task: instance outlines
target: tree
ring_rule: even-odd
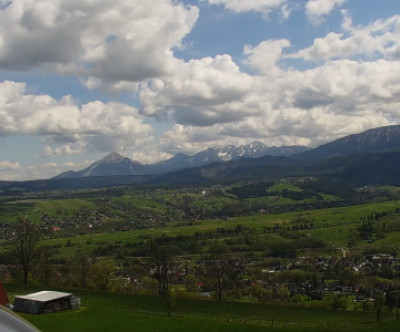
[[[286,241],[280,241],[272,244],[269,250],[269,255],[273,257],[283,257],[296,258],[297,256],[297,248],[295,243],[294,242]]]
[[[335,296],[331,305],[332,309],[337,310],[346,310],[348,306],[348,301],[346,297],[338,295],[335,295]]]
[[[223,273],[227,270],[223,269],[226,261],[226,256],[228,252],[228,249],[224,243],[216,242],[211,246],[210,251],[211,259],[213,263],[209,270],[209,274],[217,279],[217,291],[218,301],[222,301],[223,281]]]
[[[80,249],[78,249],[75,253],[75,272],[76,282],[79,287],[84,289],[87,288],[87,284],[89,276],[91,265],[91,258],[88,256],[89,255]]]
[[[186,279],[186,283],[187,291],[192,292],[194,292],[198,290],[198,281],[196,277],[192,274],[189,274]]]
[[[37,256],[35,261],[35,265],[33,269],[34,274],[36,280],[42,284],[47,285],[51,283],[54,276],[54,267],[52,261],[57,253],[59,253],[59,249],[53,248],[49,246],[45,245],[37,249]]]
[[[176,305],[176,296],[174,292],[170,289],[166,290],[165,296],[168,312],[168,316],[171,316],[172,309],[174,309]]]
[[[110,288],[111,279],[114,277],[116,270],[116,266],[110,261],[106,260],[102,260],[94,264],[93,263],[90,273],[90,278],[96,290],[109,290]]]
[[[241,276],[243,272],[243,268],[242,263],[239,259],[234,259],[231,255],[227,246],[222,242],[216,242],[211,245],[209,252],[209,259],[207,268],[207,277],[214,281],[214,288],[216,289],[218,301],[222,301],[222,292],[227,289],[234,289],[238,287],[241,281]]]
[[[153,278],[147,277],[143,277],[141,280],[141,282],[139,290],[142,294],[149,295],[155,295],[159,293],[158,284],[157,280]]]
[[[285,302],[289,301],[290,297],[290,291],[285,287],[280,287],[278,291],[278,297],[280,301]]]
[[[24,284],[28,284],[28,278],[29,274],[32,270],[33,266],[38,254],[36,248],[41,236],[38,226],[32,221],[26,218],[22,218],[17,221],[15,225],[15,236],[11,241],[14,253],[17,261],[21,266],[23,274],[23,280]]]
[[[361,226],[358,227],[359,235],[361,240],[368,240],[372,238],[375,232],[374,226],[373,225],[371,221],[366,221],[368,222],[363,221]]]
[[[385,294],[383,291],[379,291],[375,294],[374,299],[375,297],[374,305],[374,309],[377,313],[377,321],[380,322],[381,318],[381,313],[385,303]]]
[[[155,259],[156,267],[156,271],[153,277],[159,282],[159,295],[164,296],[168,290],[169,284],[169,274],[174,262],[174,257],[179,254],[180,248],[176,246],[169,245],[167,238],[158,238],[153,241],[149,241],[149,248],[152,258]]]

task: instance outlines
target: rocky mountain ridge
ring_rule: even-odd
[[[373,153],[400,151],[400,125],[393,125],[391,126],[387,126],[370,129],[364,132],[343,137],[313,149],[295,155],[303,159],[321,159],[340,156],[346,156],[354,154],[361,155]]]
[[[148,165],[144,165],[122,156],[114,152],[110,154],[86,168],[78,172],[70,171],[59,175],[54,179],[67,179],[100,176],[125,175],[143,176],[163,174],[201,167],[217,163],[223,164],[233,162],[244,158],[257,159],[266,156],[279,156],[290,158],[290,162],[293,166],[297,163],[307,161],[328,159],[336,157],[361,156],[376,153],[383,153],[400,151],[400,125],[394,125],[371,129],[361,133],[350,135],[312,149],[302,146],[267,147],[263,143],[257,142],[237,147],[230,145],[223,148],[209,148],[194,155],[190,156],[183,154],[178,154],[167,160],[154,164]]]
[[[291,156],[292,154],[307,150],[309,148],[302,146],[267,147],[262,142],[254,142],[250,144],[237,147],[230,145],[223,148],[209,148],[192,156],[186,155],[180,153],[169,159],[155,164],[145,165],[122,156],[115,152],[112,152],[102,159],[94,163],[88,167],[80,171],[69,171],[56,176],[55,179],[61,179],[87,177],[94,176],[125,175],[147,175],[160,174],[194,167],[198,167],[217,162],[226,162],[243,158],[258,158],[266,155],[281,156]]]

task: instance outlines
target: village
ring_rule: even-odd
[[[322,301],[328,299],[330,294],[346,300],[336,303],[331,303],[333,309],[345,309],[350,306],[350,302],[358,302],[363,310],[371,310],[377,294],[383,294],[394,307],[397,302],[397,284],[390,280],[400,273],[400,260],[388,254],[377,254],[367,257],[350,258],[344,250],[342,256],[322,257],[300,257],[295,259],[279,258],[279,265],[262,268],[260,266],[273,263],[270,259],[266,258],[262,260],[240,259],[230,257],[220,258],[219,264],[226,269],[220,274],[224,279],[220,290],[224,299],[238,300],[245,294],[252,297],[254,301],[265,302],[277,301],[284,302],[305,303],[312,300]],[[170,257],[168,263],[168,280],[169,286],[188,290],[194,296],[214,298],[219,290],[217,286],[215,268],[215,261],[210,258],[194,261],[187,257]],[[140,268],[133,269],[129,272],[116,268],[108,272],[109,283],[106,289],[139,293],[148,293],[157,294],[157,266],[149,260],[144,259],[140,264]],[[62,273],[74,273],[63,268],[55,266],[52,272],[54,276],[50,277],[48,286],[59,287],[69,286],[64,283],[65,279]],[[7,283],[15,282],[17,266],[10,265],[0,265],[0,280]],[[91,267],[96,268],[93,262],[89,259],[87,287],[96,289],[95,285],[90,282]],[[236,280],[230,280],[233,275]]]

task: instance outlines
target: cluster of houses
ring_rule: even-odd
[[[377,254],[366,257],[349,257],[345,252],[342,257],[302,257],[295,259],[282,259],[280,265],[261,270],[257,275],[257,279],[251,280],[248,273],[238,274],[238,278],[242,278],[238,284],[260,287],[266,290],[272,290],[276,291],[284,287],[290,292],[290,297],[300,294],[316,300],[321,300],[325,294],[330,293],[346,297],[351,296],[355,301],[360,302],[370,301],[378,291],[387,292],[392,290],[391,277],[383,278],[376,278],[387,270],[394,276],[400,274],[400,260],[388,254]],[[204,260],[189,263],[181,262],[170,271],[169,280],[171,284],[185,284],[189,275],[193,274],[198,282],[197,291],[206,293],[210,291],[205,282],[209,276],[202,274],[200,267],[206,265]],[[140,285],[140,277],[131,275],[131,284],[136,286]],[[149,275],[155,275],[156,268],[154,264],[148,266]],[[242,263],[245,271],[247,266],[251,266],[255,261],[249,259]]]
[[[363,301],[372,296],[375,291],[388,291],[391,287],[390,283],[382,281],[383,279],[372,278],[371,284],[366,285],[364,281],[365,277],[370,277],[379,276],[385,273],[390,274],[389,279],[396,274],[400,272],[400,260],[389,254],[377,254],[367,257],[350,258],[344,253],[343,257],[303,257],[266,270],[261,271],[269,277],[256,281],[255,283],[268,288],[272,285],[276,287],[286,287],[290,292],[291,297],[297,294],[304,294],[316,299],[321,299],[324,293],[332,293],[343,296],[354,296],[357,301]],[[280,272],[295,270],[316,272],[321,278],[317,280],[295,280],[285,279],[279,276]],[[338,274],[342,276],[341,280],[337,279]],[[337,276],[331,280],[330,276]]]

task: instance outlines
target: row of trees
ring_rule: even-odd
[[[21,275],[23,283],[27,284],[30,278],[34,278],[38,282],[45,285],[56,282],[62,285],[71,285],[78,288],[88,288],[89,281],[95,288],[101,290],[108,290],[110,285],[110,280],[114,277],[116,270],[114,263],[107,259],[99,260],[94,259],[81,250],[77,250],[73,258],[68,261],[57,261],[54,256],[58,253],[57,249],[46,246],[37,247],[42,235],[38,225],[34,222],[26,218],[22,218],[15,223],[14,235],[10,242],[11,247],[9,253],[9,259],[17,263],[18,268],[14,271],[15,276]]]
[[[72,285],[78,288],[88,288],[89,282],[94,288],[102,290],[109,290],[111,281],[115,276],[117,269],[114,263],[106,259],[95,259],[81,250],[77,250],[73,258],[67,261],[63,260],[56,264],[54,257],[58,252],[53,248],[46,246],[37,247],[41,235],[38,225],[26,217],[15,223],[15,234],[11,242],[11,255],[21,268],[23,282],[27,284],[30,276],[34,276],[37,281],[43,284],[56,283],[63,285]],[[223,242],[215,241],[205,255],[205,262],[202,268],[202,274],[207,276],[207,285],[210,290],[217,290],[218,300],[222,300],[222,292],[239,286],[240,277],[243,273],[243,265],[241,261],[232,257],[227,247]],[[153,276],[158,285],[158,293],[167,298],[171,297],[169,284],[171,273],[174,267],[176,255],[180,253],[179,247],[172,245],[168,238],[151,240],[147,243],[150,261],[154,262],[156,270]],[[149,273],[142,269],[141,275]]]

